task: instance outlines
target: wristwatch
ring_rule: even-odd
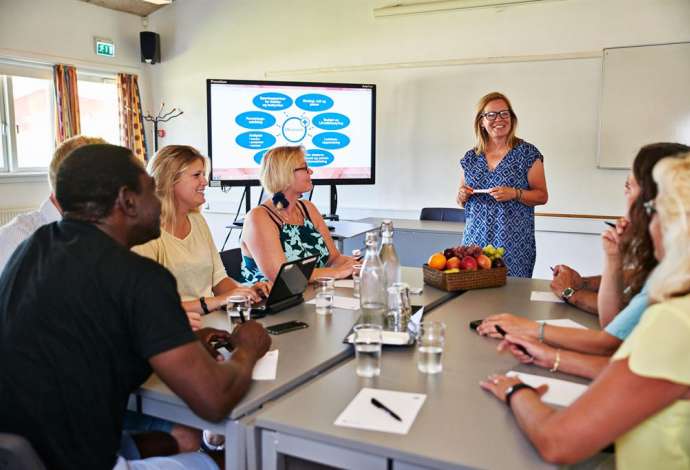
[[[533,387],[521,382],[520,382],[508,388],[505,393],[505,402],[508,407],[511,408],[511,400],[513,395],[518,391],[522,389],[528,389],[533,391],[537,390]]]
[[[567,303],[568,303],[570,298],[573,296],[576,291],[572,287],[568,287],[563,290],[561,294],[561,298]]]

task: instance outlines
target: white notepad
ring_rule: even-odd
[[[558,303],[564,303],[564,301],[552,292],[548,291],[532,291],[531,294],[530,300],[533,301],[551,302]]]
[[[399,434],[407,434],[413,423],[426,398],[426,394],[420,394],[369,388],[362,388],[333,424],[339,426]],[[375,398],[399,416],[402,421],[397,420],[385,411],[371,404],[371,398]]]
[[[335,295],[333,301],[333,307],[336,308],[352,310],[358,310],[360,307],[360,300],[356,298],[339,296]],[[315,298],[305,303],[310,304],[315,304],[316,300]]]
[[[279,352],[278,348],[267,352],[262,358],[257,361],[252,372],[252,380],[276,380]]]
[[[564,327],[572,328],[587,329],[587,327],[572,320],[568,319],[550,319],[546,320],[539,320],[538,322],[553,326]]]
[[[354,281],[351,279],[338,279],[340,280],[335,280],[335,287],[346,288],[354,288]]]
[[[542,396],[542,401],[564,407],[569,406],[587,390],[588,386],[567,381],[540,376],[513,371],[509,371],[506,375],[513,378],[515,376],[525,383],[535,388],[546,383],[549,387],[548,391]]]

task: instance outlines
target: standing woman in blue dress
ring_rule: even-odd
[[[499,92],[492,92],[481,98],[478,104],[474,124],[477,141],[476,146],[468,151],[461,160],[460,186],[456,202],[465,209],[466,223],[463,239],[463,245],[476,244],[482,246],[489,244],[506,248],[504,259],[510,277],[532,277],[536,257],[536,248],[534,230],[534,206],[546,204],[548,195],[543,163],[543,156],[535,146],[515,136],[518,120],[507,97]]]

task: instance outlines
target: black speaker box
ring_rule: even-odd
[[[160,62],[160,35],[154,32],[144,31],[140,33],[141,61],[150,64],[154,64]]]

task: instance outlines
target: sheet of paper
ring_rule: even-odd
[[[413,423],[426,398],[426,394],[419,394],[369,388],[362,388],[333,424],[339,426],[399,434],[407,434]],[[375,398],[399,416],[402,421],[397,420],[385,411],[374,406],[371,402],[371,398]]]
[[[354,288],[354,281],[351,279],[340,279],[335,281],[335,287],[338,288],[338,287],[343,288]]]
[[[408,330],[411,334],[416,335],[419,329],[419,324],[421,323],[424,312],[424,308],[423,306],[410,317],[410,321],[408,323]]]
[[[553,292],[547,291],[532,291],[531,294],[530,300],[533,301],[551,302],[558,303],[563,303],[563,300],[557,296]]]
[[[473,193],[476,194],[488,194],[490,191],[490,189],[473,189]]]
[[[360,307],[360,300],[357,298],[339,296],[335,295],[334,298],[334,302],[333,307],[338,308],[352,310],[358,310]],[[313,299],[305,303],[311,304],[315,304],[316,300],[317,299]]]
[[[539,320],[538,322],[547,324],[548,325],[563,327],[573,328],[586,329],[587,327],[572,320],[568,319],[549,319],[547,320]]]
[[[570,405],[586,391],[588,387],[584,385],[562,380],[545,377],[513,371],[509,371],[506,376],[516,376],[525,383],[535,388],[540,385],[547,384],[549,388],[542,398],[545,402],[559,406],[565,407]]]
[[[258,360],[252,372],[252,380],[275,380],[276,378],[279,354],[279,350],[275,349],[267,352],[262,358]]]
[[[408,345],[410,342],[410,333],[405,332],[382,331],[382,344],[387,345]],[[354,332],[347,337],[347,343],[354,343]]]

